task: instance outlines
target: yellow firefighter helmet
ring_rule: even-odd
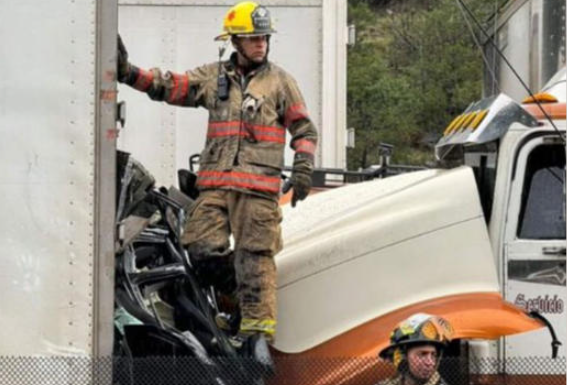
[[[234,35],[239,36],[256,36],[269,35],[276,32],[273,28],[273,23],[268,9],[252,1],[242,1],[231,8],[224,17],[223,28],[223,33],[215,38],[215,40],[225,40]]]

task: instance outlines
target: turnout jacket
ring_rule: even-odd
[[[275,199],[279,196],[287,129],[291,135],[290,145],[296,151],[296,157],[307,162],[296,162],[296,166],[305,167],[304,172],[311,172],[317,141],[317,131],[307,112],[304,101],[297,84],[293,77],[275,64],[268,62],[246,75],[241,75],[236,65],[236,54],[230,60],[208,64],[181,74],[170,72],[163,73],[157,67],[148,71],[130,65],[128,73],[123,81],[136,89],[147,93],[151,99],[174,105],[190,107],[203,107],[210,111],[205,149],[201,153],[197,184],[199,190],[214,189],[236,190]],[[219,97],[219,71],[225,76],[228,83],[228,98],[222,101]]]
[[[376,385],[404,385],[404,380],[403,376],[399,375],[398,375],[394,377],[380,382]],[[431,378],[424,384],[422,385],[447,385],[447,384],[437,371],[435,372]]]

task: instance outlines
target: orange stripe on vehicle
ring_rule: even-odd
[[[344,356],[349,357],[375,357],[380,350],[388,345],[390,333],[399,322],[413,314],[422,312],[441,316],[447,319],[454,327],[454,339],[496,339],[501,337],[534,330],[544,327],[542,323],[528,316],[524,310],[504,300],[500,294],[495,292],[476,293],[447,296],[421,302],[398,309],[374,319],[309,350],[302,353],[309,356],[326,357]],[[372,339],[367,338],[371,335]]]
[[[567,113],[566,103],[546,103],[540,105],[545,111],[552,119],[565,120]],[[528,104],[526,105],[522,105],[523,108],[536,118],[541,120],[546,119],[544,114],[541,110],[537,104]]]
[[[448,320],[454,328],[454,339],[491,339],[539,329],[545,327],[542,323],[530,317],[521,309],[505,301],[498,292],[482,292],[448,296],[421,302],[395,310],[351,329],[309,350],[294,354],[275,351],[276,360],[280,362],[288,362],[285,372],[288,383],[309,383],[313,385],[344,384],[370,385],[377,382],[368,382],[364,380],[371,372],[377,370],[374,361],[369,361],[369,365],[353,365],[351,360],[335,361],[335,364],[326,368],[325,375],[317,370],[321,367],[306,368],[305,362],[320,360],[324,358],[349,357],[354,358],[375,358],[380,350],[388,346],[390,333],[399,322],[416,313],[426,313],[440,316]],[[287,360],[278,360],[283,357]]]

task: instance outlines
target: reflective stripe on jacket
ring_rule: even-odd
[[[221,67],[229,82],[229,98],[223,102],[218,96],[218,63],[208,64],[182,74],[168,72],[164,74],[158,69],[147,71],[132,66],[125,82],[138,90],[146,92],[152,99],[175,105],[193,107],[205,107],[209,112],[209,122],[205,148],[201,154],[197,184],[200,189],[233,189],[273,198],[279,195],[287,130],[292,135],[290,145],[297,153],[301,153],[312,160],[316,151],[317,131],[308,114],[302,95],[293,77],[275,64],[268,62],[244,77],[239,74],[234,64],[236,59],[234,54],[230,60],[223,62]]]

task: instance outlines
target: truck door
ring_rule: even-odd
[[[551,322],[560,340],[565,344],[567,323],[565,315],[566,281],[565,249],[566,245],[565,198],[565,147],[553,133],[548,135],[533,137],[525,142],[516,153],[513,169],[506,223],[504,247],[504,293],[507,300],[529,311],[538,311]],[[504,354],[506,358],[525,357],[549,357],[551,352],[549,331],[543,329],[536,332],[507,338],[504,342]],[[517,371],[529,371],[530,360],[526,360]],[[559,356],[565,356],[565,345],[559,349]],[[539,362],[533,362],[534,370]],[[542,371],[541,361],[538,369]],[[514,371],[514,367],[507,370]]]

